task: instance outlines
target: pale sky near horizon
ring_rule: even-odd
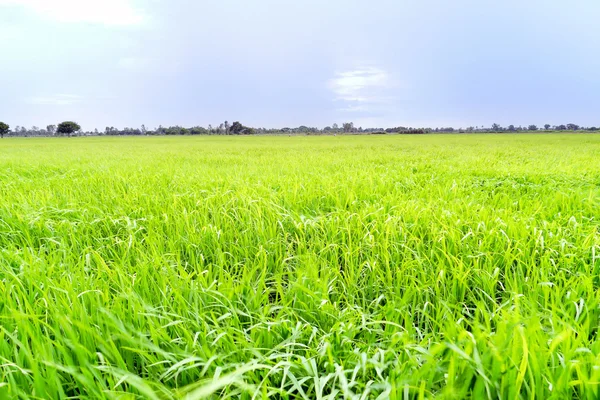
[[[0,119],[13,126],[41,126],[74,119],[86,130],[114,127],[217,125],[226,120],[256,127],[325,126],[352,120],[357,127],[424,126],[489,126],[495,122],[502,125],[561,124],[600,125],[600,0],[453,0],[305,0],[301,1],[267,0],[0,0]]]

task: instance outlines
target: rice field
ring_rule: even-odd
[[[206,398],[277,399],[551,399],[600,397],[600,227],[600,135],[452,135],[296,137],[234,137],[6,139],[0,142],[0,399],[202,399]]]

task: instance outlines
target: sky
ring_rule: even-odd
[[[13,126],[44,126],[66,120],[77,120],[84,130],[164,125],[204,126],[236,121],[255,127],[327,126],[353,121],[356,127],[458,127],[502,125],[561,124],[600,125],[600,1],[594,0],[233,0],[0,0],[0,119]]]

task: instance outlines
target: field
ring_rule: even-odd
[[[600,275],[600,135],[457,135],[329,137],[234,137],[3,139],[0,147],[0,398],[154,399],[249,398],[319,399],[532,398],[598,398],[600,394]]]

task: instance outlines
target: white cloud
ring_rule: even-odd
[[[133,7],[131,0],[0,0],[0,6],[20,6],[33,11],[42,16],[60,22],[72,22],[95,23],[109,25],[137,25],[143,22],[144,18],[140,11]]]
[[[390,88],[394,86],[391,77],[385,70],[374,67],[368,67],[340,72],[336,72],[334,78],[328,81],[328,86],[335,96],[334,100],[342,102],[346,105],[338,109],[338,111],[349,112],[376,112],[380,106],[389,102],[393,97],[385,94]]]
[[[390,80],[387,72],[381,69],[373,67],[369,67],[336,73],[334,78],[329,81],[329,87],[337,96],[336,100],[342,100],[356,102],[367,102],[377,99],[372,92],[375,90],[384,88],[388,85]]]
[[[57,95],[41,96],[36,96],[26,99],[26,103],[37,105],[48,105],[63,106],[75,104],[81,102],[82,98],[81,96],[70,94],[55,94]]]

